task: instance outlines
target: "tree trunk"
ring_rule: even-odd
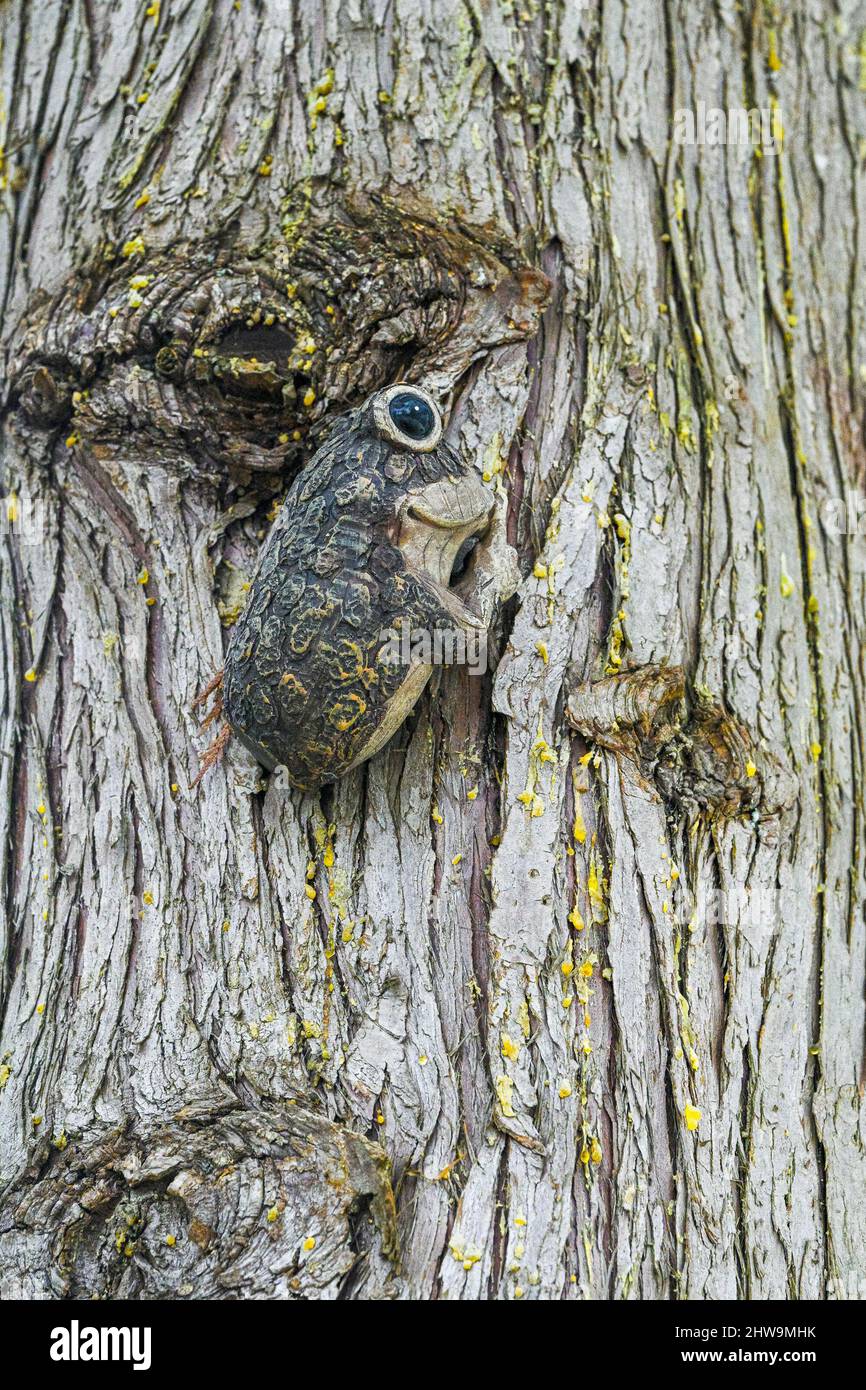
[[[125,0],[113,6],[11,0],[2,6],[5,530],[2,553],[3,1024],[0,1045],[0,1262],[5,1296],[405,1298],[822,1298],[862,1293],[866,1276],[864,1059],[864,538],[825,521],[866,482],[862,152],[866,129],[862,5],[739,8],[641,0],[505,8],[488,0],[286,6],[273,0]],[[500,661],[484,678],[448,668],[386,750],[317,797],[287,791],[237,745],[190,790],[208,742],[191,702],[216,671],[274,504],[332,414],[401,376],[427,383],[451,408],[450,438],[506,499],[523,582],[498,621]],[[773,116],[772,139],[712,138],[698,105]]]

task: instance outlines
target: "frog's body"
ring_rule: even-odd
[[[465,541],[484,534],[490,523],[494,500],[477,473],[441,441],[441,426],[430,397],[416,388],[390,388],[336,423],[324,444],[292,484],[258,560],[247,605],[233,631],[226,658],[223,686],[224,707],[231,729],[265,767],[285,766],[291,784],[312,791],[372,756],[396,731],[424,688],[433,667],[401,664],[385,657],[390,632],[462,628],[484,632],[483,621],[449,584],[454,562]],[[406,436],[383,413],[396,396],[398,404],[411,396],[432,408],[434,425],[426,439]]]

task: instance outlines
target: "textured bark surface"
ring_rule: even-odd
[[[617,0],[609,4],[330,0],[287,7],[275,0],[120,0],[112,6],[9,0],[0,8],[4,491],[13,518],[2,539],[0,1259],[3,1292],[39,1297],[817,1298],[866,1288],[864,1080],[864,538],[822,529],[823,504],[865,484],[863,2],[785,6]],[[505,497],[524,578],[499,627],[500,662],[484,680],[447,670],[387,750],[316,798],[286,792],[237,747],[190,792],[206,742],[190,705],[221,660],[269,514],[330,412],[403,375],[425,382],[452,405],[449,438]],[[779,151],[673,143],[674,111],[698,104],[775,110],[786,131]]]

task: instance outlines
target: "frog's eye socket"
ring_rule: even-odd
[[[442,434],[442,422],[436,403],[428,393],[420,388],[401,384],[389,388],[381,393],[376,399],[373,412],[375,426],[380,434],[394,444],[414,452],[430,452],[438,445]]]

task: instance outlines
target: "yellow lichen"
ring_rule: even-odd
[[[505,1075],[500,1075],[496,1080],[496,1090],[499,1103],[503,1116],[507,1118],[514,1118],[515,1114],[512,1104],[513,1088],[513,1082],[511,1078]]]
[[[503,1056],[512,1061],[516,1061],[519,1056],[520,1048],[507,1034],[501,1034],[501,1051]]]

